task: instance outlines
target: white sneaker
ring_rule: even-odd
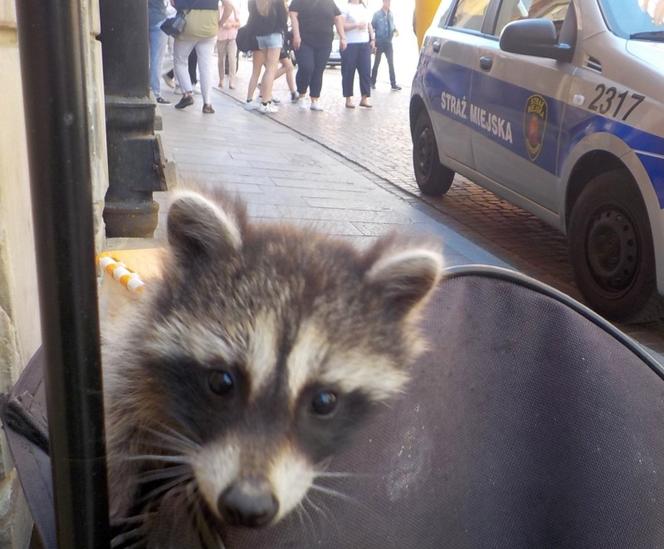
[[[258,109],[261,105],[261,104],[257,102],[252,100],[253,101],[246,101],[244,105],[245,110],[250,111]]]
[[[259,112],[263,113],[264,114],[268,114],[277,113],[279,110],[279,108],[271,102],[267,104],[260,104],[259,109],[258,107]]]
[[[174,89],[176,84],[174,78],[170,77],[167,73],[163,73],[162,77],[165,83],[171,88]]]
[[[276,105],[278,105],[282,102],[280,100],[274,97],[272,97],[271,102]],[[262,96],[259,96],[258,101],[261,101],[262,103]]]
[[[198,83],[194,85],[192,90],[194,94],[196,94],[200,95],[201,93],[200,84]]]
[[[183,95],[182,89],[181,88],[179,84],[176,84],[175,88],[174,89],[174,93],[178,95]]]
[[[312,102],[310,106],[310,109],[313,111],[324,111],[324,108],[317,102]]]
[[[304,98],[301,98],[297,103],[298,109],[303,110],[308,110],[309,108]]]

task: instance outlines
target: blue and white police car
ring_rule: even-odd
[[[449,189],[456,171],[567,233],[576,282],[590,305],[607,317],[618,320],[635,320],[662,316],[664,285],[664,0],[443,0],[425,38],[412,90],[410,109],[414,169],[418,185],[424,194],[441,195]]]

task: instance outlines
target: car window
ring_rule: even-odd
[[[600,0],[600,5],[609,27],[612,32],[624,38],[646,39],[660,41],[664,41],[664,0]]]
[[[437,21],[438,27],[442,28],[446,27],[450,12],[453,6],[453,0],[442,0],[440,3],[438,8],[434,17],[434,21]]]
[[[559,32],[567,13],[571,0],[504,0],[499,10],[494,35],[499,36],[505,26],[510,22],[522,19],[533,18],[545,18],[553,21]]]
[[[459,0],[455,11],[449,26],[451,27],[477,31],[481,30],[486,12],[491,0]]]

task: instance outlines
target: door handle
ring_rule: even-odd
[[[434,40],[432,44],[432,47],[433,51],[437,53],[440,52],[441,46],[441,42],[438,40]]]
[[[492,57],[486,56],[481,56],[479,60],[480,62],[480,68],[485,71],[489,71],[492,67],[493,60]]]

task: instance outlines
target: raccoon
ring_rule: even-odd
[[[245,207],[237,200],[219,202],[191,191],[175,195],[167,215],[168,244],[161,274],[144,298],[131,305],[132,318],[104,337],[103,354],[111,522],[124,526],[113,546],[132,545],[152,548],[223,547],[223,527],[229,524],[255,528],[277,523],[300,503],[326,463],[377,404],[401,392],[408,380],[408,365],[425,348],[417,328],[418,314],[440,279],[443,257],[433,246],[411,243],[395,236],[384,237],[361,251],[347,242],[287,224],[248,223]]]

